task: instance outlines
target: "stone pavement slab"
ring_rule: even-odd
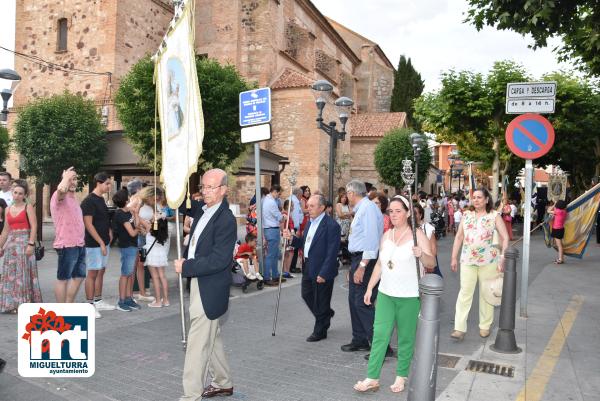
[[[583,260],[568,258],[564,265],[547,264],[530,285],[528,299],[528,318],[516,318],[515,335],[519,346],[523,349],[522,353],[513,355],[496,353],[488,348],[495,340],[495,331],[489,338],[479,352],[473,353],[472,358],[489,362],[512,365],[516,368],[514,379],[488,374],[463,371],[438,395],[438,400],[484,400],[492,397],[498,400],[547,401],[572,400],[581,401],[600,400],[600,394],[600,340],[600,248],[591,245]],[[517,302],[517,313],[521,309]]]
[[[326,341],[308,344],[305,340],[312,328],[312,318],[300,296],[299,278],[290,280],[283,286],[277,336],[271,337],[276,288],[265,288],[262,292],[253,287],[245,294],[238,288],[233,288],[229,312],[223,319],[224,342],[233,372],[235,391],[233,400],[404,400],[407,394],[393,395],[387,388],[394,380],[395,359],[385,363],[382,373],[382,387],[378,393],[368,395],[355,393],[351,387],[356,381],[365,377],[367,364],[362,353],[347,354],[338,349],[350,340],[350,322],[347,301],[347,285],[342,271],[336,280],[332,303],[336,313]],[[41,379],[19,378],[16,367],[16,316],[0,314],[0,355],[10,363],[0,377],[0,400],[176,400],[181,394],[181,379],[184,355],[180,341],[179,300],[175,273],[169,268],[167,274],[169,280],[171,307],[159,309],[144,308],[135,312],[103,311],[103,317],[97,321],[97,366],[95,375],[88,379]],[[453,325],[454,307],[460,276],[449,271],[450,250],[453,238],[447,237],[439,242],[439,259],[444,273],[445,291],[442,297],[440,352],[447,355],[457,355],[458,363],[453,367],[441,367],[438,371],[438,393],[441,397],[446,389],[463,382],[460,400],[482,400],[472,378],[482,375],[464,371],[468,359],[484,357],[489,342],[480,338],[472,329],[463,343],[454,343],[448,337]],[[548,308],[545,302],[534,302],[537,297],[561,294],[561,298],[569,295],[560,277],[551,279],[537,292],[530,292],[529,330],[554,330],[557,312]],[[554,255],[543,246],[541,236],[532,237],[532,257],[530,283],[533,287],[541,279]],[[38,267],[44,299],[52,302],[56,267],[56,255],[46,240],[47,255]],[[105,279],[104,296],[110,303],[116,300],[119,268],[117,251],[112,253]],[[581,370],[597,367],[598,358],[573,344],[573,366],[579,376]],[[581,319],[576,321],[569,340],[594,332],[598,319],[591,315],[587,326],[578,329]],[[524,327],[518,323],[517,340],[540,353],[548,341],[525,342]],[[586,396],[598,390],[594,380],[588,380],[581,385]],[[469,326],[476,327],[478,304],[474,301]],[[580,313],[593,313],[586,308],[594,306],[585,302]],[[546,317],[542,319],[532,319],[538,311]],[[171,247],[171,257],[175,256],[174,242]],[[508,385],[501,385],[498,391],[502,392]],[[83,302],[83,288],[78,299]]]

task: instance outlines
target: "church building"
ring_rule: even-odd
[[[334,97],[349,96],[355,103],[344,141],[338,141],[336,152],[335,188],[342,186],[352,178],[364,180],[380,189],[384,187],[373,166],[373,151],[379,139],[390,129],[406,126],[405,113],[389,113],[395,68],[377,44],[322,14],[310,0],[196,0],[195,53],[233,65],[247,81],[272,90],[272,140],[261,143],[265,165],[263,185],[279,182],[284,188],[288,187],[288,175],[294,167],[298,173],[298,183],[327,193],[329,137],[316,126],[317,111],[311,89],[312,82],[324,78],[334,85]],[[16,51],[32,57],[15,57],[15,69],[23,78],[14,96],[14,105],[10,119],[14,122],[20,108],[33,99],[69,91],[93,100],[97,105],[106,126],[109,146],[104,167],[117,178],[148,174],[126,141],[114,107],[114,97],[121,79],[140,58],[157,50],[173,15],[172,2],[159,0],[19,0],[16,11]],[[243,209],[254,189],[253,158],[249,158],[236,177],[231,196]],[[337,121],[334,106],[325,107],[324,122]],[[18,156],[14,155],[7,165],[9,172],[18,175]],[[54,63],[55,69],[36,62],[36,57]]]

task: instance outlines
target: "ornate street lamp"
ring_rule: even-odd
[[[13,94],[13,91],[16,86],[13,82],[12,88],[8,89],[3,89],[0,93],[3,102],[3,106],[0,115],[0,122],[6,122],[8,117],[8,103]],[[15,71],[11,69],[0,69],[0,79],[4,79],[9,80],[16,82],[20,81],[21,79],[20,75]]]
[[[317,127],[329,135],[330,139],[329,160],[328,176],[329,180],[329,201],[333,203],[333,195],[334,191],[333,184],[335,164],[335,152],[338,139],[344,141],[346,133],[346,125],[350,115],[353,104],[353,100],[347,97],[339,97],[334,103],[341,126],[341,131],[336,130],[336,121],[331,121],[327,124],[324,123],[323,116],[323,111],[326,105],[332,97],[333,85],[325,80],[318,80],[312,86],[312,90],[316,100],[316,105],[318,110],[317,123]]]
[[[450,164],[450,178],[449,191],[451,195],[452,193],[452,185],[453,179],[457,170],[459,166],[459,162],[461,161],[458,151],[454,150],[451,150],[448,156],[448,160]],[[460,177],[459,179],[459,191],[460,189]],[[462,172],[462,169],[459,170]]]
[[[408,160],[402,160],[403,170],[402,168],[401,177],[406,186],[408,190],[409,196],[409,204],[412,205],[412,185],[416,180],[416,173],[413,173],[412,168],[412,161]],[[410,212],[410,222],[412,231],[413,241],[413,245],[416,246],[418,245],[417,241],[416,232],[416,223],[414,214],[414,207]],[[419,258],[415,258],[416,264],[417,280],[420,280],[421,276],[420,271],[420,265]]]

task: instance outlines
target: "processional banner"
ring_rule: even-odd
[[[158,111],[160,120],[162,159],[161,180],[165,188],[166,199],[170,207],[175,209],[179,207],[185,198],[189,176],[196,171],[199,157],[202,152],[202,144],[204,133],[204,121],[195,60],[194,43],[195,32],[194,25],[194,0],[186,0],[182,8],[177,8],[176,14],[157,54],[154,76],[157,94]]]

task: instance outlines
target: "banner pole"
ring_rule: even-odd
[[[178,276],[179,293],[180,305],[180,310],[182,343],[185,349],[187,345],[186,331],[185,316],[184,303],[183,286],[183,282],[181,273],[179,273]],[[177,259],[181,259],[181,238],[180,229],[181,229],[179,216],[179,212],[180,211],[176,210],[176,231],[177,253]]]
[[[272,336],[276,336],[276,331],[279,307],[280,303],[282,281],[284,264],[285,262],[286,250],[288,243],[288,241],[282,237],[279,246],[282,253],[281,258],[279,262],[279,275],[278,292],[276,300],[276,306],[274,315],[273,324]],[[288,203],[287,216],[286,215],[284,230],[288,230],[289,225],[294,187],[296,184],[296,175],[297,173],[294,168],[288,180],[290,185],[290,195],[288,199]]]

